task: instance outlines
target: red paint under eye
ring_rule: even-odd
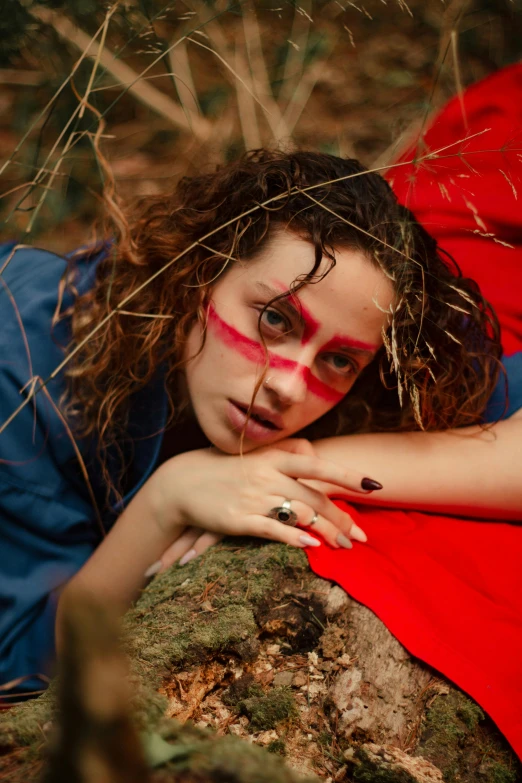
[[[266,356],[265,351],[261,343],[247,337],[222,319],[216,311],[211,302],[208,309],[208,322],[217,337],[229,347],[235,350],[246,359],[263,367],[266,363]],[[299,371],[304,379],[309,390],[317,396],[331,403],[336,403],[344,396],[345,392],[340,392],[316,378],[311,372],[309,368],[294,361],[268,351],[269,367],[273,369],[282,369],[292,372]]]
[[[296,294],[289,294],[287,297],[288,301],[294,306],[304,325],[302,340],[301,339],[302,344],[307,344],[320,327],[321,323],[314,318],[309,310],[303,304]],[[286,292],[288,289],[282,282],[275,280],[271,282],[275,287],[280,289],[281,293]]]
[[[349,336],[339,334],[330,339],[320,350],[323,352],[329,352],[334,353],[334,352],[344,348],[353,348],[357,350],[365,351],[373,353],[373,352],[377,351],[379,346],[355,339]]]

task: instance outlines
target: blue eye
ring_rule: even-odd
[[[349,375],[353,373],[356,373],[358,369],[350,359],[344,355],[340,354],[331,354],[327,359],[331,360],[331,366],[336,370],[340,371],[344,375]]]
[[[286,318],[283,317],[277,310],[268,309],[263,312],[261,322],[271,327],[280,330],[282,326],[285,329],[290,328]]]

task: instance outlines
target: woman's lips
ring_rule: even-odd
[[[282,428],[264,424],[251,416],[247,424],[247,416],[246,412],[239,404],[229,400],[227,408],[227,416],[232,429],[240,433],[244,430],[247,438],[251,440],[260,441],[273,439],[275,433],[279,432]]]

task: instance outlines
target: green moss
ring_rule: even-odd
[[[413,776],[403,769],[385,768],[371,756],[368,755],[363,748],[359,748],[356,753],[357,766],[354,769],[352,774],[353,780],[359,783],[418,783],[418,779]]]
[[[8,748],[18,746],[28,746],[37,741],[42,741],[42,727],[53,718],[55,707],[55,693],[56,687],[54,683],[46,692],[36,699],[31,699],[6,711],[0,712],[0,745]]]
[[[284,547],[278,546],[270,553],[268,560],[268,564],[272,564],[284,570],[302,570],[307,569],[308,562],[306,556],[302,550],[295,548],[283,546]]]
[[[240,712],[248,717],[250,721],[249,730],[253,732],[272,729],[281,721],[297,717],[297,709],[294,697],[289,688],[275,688],[268,693],[262,696],[257,696],[246,699],[242,701],[237,705]]]
[[[258,631],[254,613],[279,595],[289,569],[295,575],[308,570],[306,558],[302,552],[277,544],[251,543],[238,549],[235,540],[233,547],[226,542],[211,549],[203,556],[183,567],[175,566],[152,581],[123,621],[125,647],[130,659],[134,718],[140,729],[150,732],[168,731],[167,725],[173,723],[164,718],[166,699],[157,690],[173,672],[204,661],[217,653],[241,655],[244,646],[256,642]],[[285,767],[277,757],[285,743],[274,745],[270,754],[236,738],[213,738],[204,741],[205,748],[191,755],[190,774],[206,776],[205,780],[233,780],[241,783],[296,783],[301,777]],[[43,736],[41,727],[54,718],[55,700],[53,687],[47,694],[0,715],[0,737],[5,748],[27,747],[23,759],[32,754],[35,762],[40,760]],[[292,694],[288,689],[275,689],[266,695],[254,681],[241,696],[242,709],[250,718],[252,731],[269,729],[281,721],[293,718],[297,713]],[[183,727],[181,740],[190,734],[189,727]],[[24,773],[20,765],[20,780]]]
[[[157,689],[172,671],[202,662],[218,652],[232,652],[248,659],[256,656],[256,651],[242,649],[257,640],[257,627],[254,616],[255,607],[272,595],[284,578],[284,568],[307,570],[306,558],[300,550],[294,551],[284,545],[246,541],[241,548],[236,540],[212,548],[201,557],[183,567],[174,566],[149,584],[134,607],[126,615],[124,625],[126,644],[137,684],[134,694],[134,705],[140,728],[154,728],[164,708],[164,699],[157,694]],[[263,692],[254,691],[241,697],[261,696]]]
[[[472,719],[474,706],[462,693],[452,690],[448,695],[443,695],[436,698],[426,715],[424,727],[418,752],[429,760],[442,771],[444,780],[448,783],[457,780],[461,764],[462,748],[466,743],[466,737],[470,734],[469,723],[474,724]],[[463,720],[460,715],[464,716]]]
[[[449,694],[438,696],[431,706],[426,715],[417,753],[425,757],[441,770],[445,783],[476,783],[478,778],[483,783],[514,783],[518,776],[510,770],[516,762],[500,733],[486,719],[481,709],[461,692],[452,690]]]
[[[509,768],[504,764],[498,761],[494,761],[487,765],[485,769],[487,776],[487,779],[492,783],[517,783],[518,777],[517,772]]]
[[[458,716],[470,731],[474,731],[477,727],[479,722],[485,720],[485,715],[478,705],[466,698],[459,706],[456,711],[457,716]]]
[[[286,755],[286,744],[282,739],[278,739],[271,742],[266,748],[268,752],[284,756]]]
[[[183,567],[175,566],[155,579],[145,590],[135,606],[126,616],[125,627],[129,653],[139,677],[156,688],[169,671],[181,665],[186,666],[202,661],[218,651],[234,650],[237,645],[246,640],[255,638],[257,630],[253,611],[258,603],[272,593],[283,578],[282,569],[288,567],[306,569],[306,559],[299,550],[296,554],[283,545],[258,543],[236,549],[225,543],[210,550],[203,556]]]
[[[333,734],[328,731],[324,730],[319,733],[317,738],[317,742],[319,746],[327,748],[331,747],[333,740]]]
[[[263,690],[260,685],[256,682],[252,674],[247,673],[231,684],[223,694],[221,700],[228,706],[236,706],[242,701],[250,698],[263,696]]]
[[[211,781],[233,783],[319,783],[316,777],[305,778],[285,765],[277,753],[270,753],[252,744],[230,735],[222,738],[207,747],[201,746],[201,752],[193,755],[186,767],[195,778]]]

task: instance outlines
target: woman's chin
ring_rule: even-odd
[[[264,447],[274,445],[280,438],[272,440],[269,442],[259,442],[251,440],[245,437],[241,446],[241,434],[228,430],[224,433],[205,433],[207,437],[215,448],[226,454],[233,455],[245,454]]]

